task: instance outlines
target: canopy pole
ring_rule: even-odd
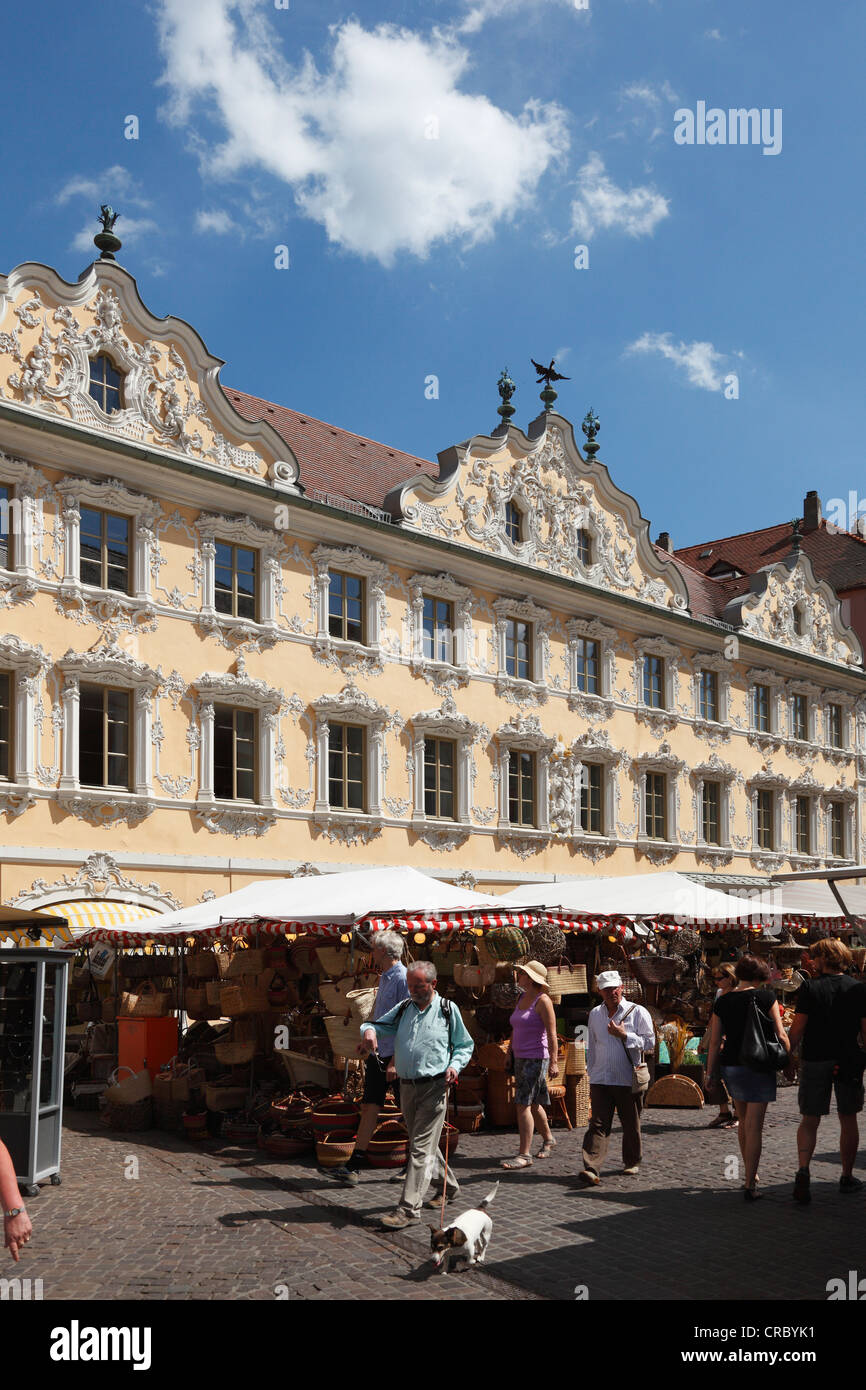
[[[828,878],[827,882],[844,916],[845,922],[848,927],[853,927],[848,908],[844,902],[833,878]]]

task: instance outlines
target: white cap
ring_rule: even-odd
[[[596,977],[596,984],[598,991],[623,985],[622,979],[618,971],[611,970],[602,972]]]

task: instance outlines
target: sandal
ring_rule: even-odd
[[[733,1117],[729,1111],[725,1114],[720,1114],[712,1121],[707,1125],[707,1129],[726,1128],[731,1124]]]
[[[552,1150],[556,1145],[557,1142],[552,1136],[550,1140],[544,1141],[542,1146],[537,1155],[538,1159],[545,1159],[550,1156]]]
[[[511,1159],[502,1161],[501,1166],[505,1170],[523,1169],[532,1166],[533,1160],[530,1155],[519,1154]]]

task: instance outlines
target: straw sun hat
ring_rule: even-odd
[[[548,972],[546,967],[538,961],[531,960],[515,967],[516,973],[523,973],[529,977],[534,983],[544,988],[548,988]]]

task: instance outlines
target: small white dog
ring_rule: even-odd
[[[445,1265],[447,1273],[449,1259],[464,1260],[463,1268],[482,1263],[492,1234],[493,1223],[486,1210],[494,1198],[499,1186],[498,1181],[477,1208],[466,1211],[443,1229],[430,1224],[431,1246],[437,1270]]]

